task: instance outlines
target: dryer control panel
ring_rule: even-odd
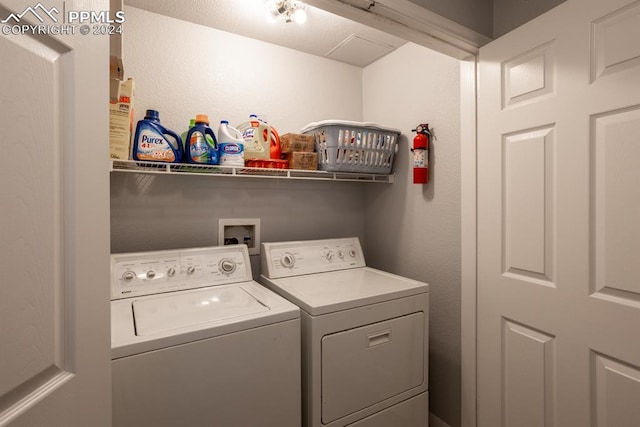
[[[305,241],[290,242],[262,243],[261,274],[268,278],[278,278],[364,267],[366,265],[358,237],[349,238]]]
[[[111,300],[151,294],[219,285],[251,281],[252,275],[247,246],[243,245],[230,245],[228,246],[117,254],[111,254]]]

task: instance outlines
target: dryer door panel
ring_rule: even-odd
[[[420,386],[424,383],[426,372],[424,349],[425,331],[425,314],[421,312],[353,329],[324,336],[322,340],[322,421],[326,424],[385,400],[401,393]]]

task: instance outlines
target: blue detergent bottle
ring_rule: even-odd
[[[143,120],[138,121],[135,134],[132,155],[133,159],[139,161],[149,161],[173,163],[177,163],[181,161],[183,156],[181,139],[179,135],[161,125],[158,111],[154,110],[147,110]]]
[[[219,161],[217,142],[214,131],[209,126],[209,120],[207,115],[203,114],[197,114],[195,120],[195,125],[188,131],[185,142],[185,156],[187,163],[198,164],[210,164],[217,165]]]

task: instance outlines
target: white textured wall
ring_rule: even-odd
[[[233,125],[252,113],[264,114],[281,133],[298,130],[308,122],[335,117],[353,120],[362,120],[362,69],[133,8],[127,7],[125,11],[127,18],[123,39],[124,60],[126,75],[136,80],[136,114],[139,119],[147,108],[159,109],[162,124],[180,133],[184,131],[189,119],[198,113],[208,113],[217,130],[217,121],[227,118]],[[204,177],[155,176],[113,173],[111,177],[111,252],[139,251],[212,245],[217,245],[218,218],[261,218],[262,241],[342,237],[354,235],[364,238],[364,184]],[[255,275],[258,257],[252,257]]]
[[[458,61],[414,44],[408,44],[363,70],[363,119],[402,129],[403,134],[395,164],[396,182],[389,186],[366,187],[365,196],[366,240],[364,249],[369,265],[430,283],[431,292],[430,309],[430,410],[452,427],[460,426],[460,296],[461,290],[460,259],[460,69]],[[417,124],[427,122],[435,129],[438,140],[433,143],[430,168],[431,182],[426,185],[412,184],[411,154],[408,148],[414,135],[411,131]]]
[[[187,128],[190,119],[199,113],[208,114],[215,131],[221,119],[227,119],[232,126],[246,121],[251,113],[262,115],[281,133],[297,131],[309,122],[332,118],[360,120],[362,92],[361,82],[362,68],[356,67],[240,36],[130,7],[125,7],[126,20],[123,37],[125,75],[136,79],[136,120],[142,117],[146,109],[159,109],[161,121],[167,127],[180,133]]]

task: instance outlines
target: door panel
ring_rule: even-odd
[[[70,338],[68,323],[64,321],[64,312],[60,307],[68,292],[64,284],[60,236],[65,234],[61,221],[63,197],[62,178],[63,123],[61,119],[70,115],[61,97],[63,92],[61,76],[68,74],[72,65],[67,47],[50,39],[51,48],[28,37],[16,38],[2,37],[0,41],[0,49],[6,57],[14,58],[19,63],[29,64],[30,72],[26,73],[12,61],[1,61],[0,66],[0,92],[4,94],[15,92],[15,88],[22,88],[20,96],[3,98],[1,110],[8,125],[3,127],[3,156],[17,160],[3,163],[3,180],[0,180],[0,198],[4,201],[3,206],[1,271],[7,284],[1,299],[3,362],[19,369],[3,369],[0,376],[0,396],[5,396],[22,384],[31,391],[51,381],[58,386],[69,378],[68,353],[64,342]],[[34,147],[31,141],[37,141],[47,134],[47,143]],[[37,118],[37,127],[22,120],[27,117]]]
[[[503,156],[503,195],[504,205],[502,213],[506,223],[503,229],[504,273],[514,278],[544,285],[553,286],[553,262],[554,258],[553,223],[554,214],[553,207],[553,162],[554,158],[553,125],[511,134],[504,137]]]
[[[106,1],[50,1],[45,4],[4,0],[0,5],[0,58],[0,117],[2,165],[0,231],[0,270],[2,284],[0,288],[0,426],[110,426],[109,249],[108,143],[106,103],[108,92],[108,36],[35,34],[19,29],[25,24],[32,24],[45,30],[62,25],[62,10],[109,10]]]
[[[638,22],[640,14],[640,3],[636,2],[616,10],[609,14],[593,21],[592,26],[593,39],[591,61],[592,66],[591,71],[592,82],[601,77],[621,71],[640,67],[640,45],[636,43],[630,43],[631,40],[640,40],[640,26]]]
[[[555,337],[508,320],[503,320],[503,347],[501,356],[503,361],[504,425],[523,427],[544,425],[552,426],[554,409],[553,386],[555,379],[553,357],[555,352],[554,343]],[[521,384],[529,385],[524,394]]]
[[[640,425],[638,384],[640,360],[640,287],[636,267],[640,262],[640,171],[636,164],[640,154],[640,51],[637,44],[640,15],[640,1],[569,0],[549,12],[482,48],[479,61],[478,142],[478,336],[477,371],[478,427],[513,426],[611,427]]]
[[[640,144],[637,139],[640,134],[640,106],[597,115],[592,118],[593,140],[591,148],[593,177],[591,185],[593,200],[591,213],[593,218],[592,263],[595,269],[593,276],[594,281],[593,294],[599,298],[617,297],[619,302],[626,303],[640,307],[640,282],[637,278],[637,260],[634,255],[640,253],[640,228],[632,225],[640,216],[640,191],[633,185],[640,182],[640,169],[637,162],[640,157]]]
[[[637,425],[637,421],[640,420],[640,407],[637,403],[640,398],[640,370],[636,367],[625,364],[601,354],[593,353],[592,357],[594,377],[593,398],[595,405],[595,426],[599,427],[620,426],[627,426],[632,427]]]

